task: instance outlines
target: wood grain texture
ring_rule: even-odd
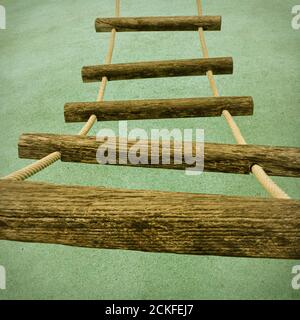
[[[113,28],[118,32],[148,31],[197,31],[200,27],[207,31],[217,31],[221,30],[221,16],[156,16],[154,17],[123,17],[101,18],[97,18],[95,21],[95,28],[97,32],[110,32]]]
[[[225,58],[207,58],[199,59],[177,60],[155,61],[131,63],[111,64],[107,64],[91,66],[84,66],[82,69],[82,78],[83,82],[90,82],[101,81],[102,77],[107,77],[109,81],[116,80],[148,78],[170,77],[185,76],[190,76],[205,75],[207,71],[211,70],[215,74],[233,74],[233,63],[232,58],[227,57]]]
[[[227,144],[205,143],[204,150],[204,171],[209,171],[231,173],[249,174],[252,164],[258,164],[270,175],[296,177],[300,177],[300,148],[251,145],[233,145]],[[61,135],[37,133],[33,134],[22,134],[18,143],[19,150],[19,158],[39,159],[55,151],[61,152],[61,161],[97,164],[96,154],[99,147],[105,142],[105,138],[86,137],[75,135]],[[162,164],[162,143],[160,143],[157,154],[152,148],[153,153],[159,155],[159,164],[151,164],[151,146],[150,141],[143,141],[141,148],[141,153],[144,153],[148,159],[148,164],[137,164],[134,166],[147,167],[154,167],[170,169],[184,169],[190,167],[194,167],[194,164],[190,165],[186,163],[182,156],[182,164],[176,164],[174,158],[178,150],[182,155],[182,149],[176,148],[171,144],[170,150],[171,160],[170,164]],[[126,146],[123,139],[117,142],[117,165],[118,163],[119,155],[126,153],[136,141],[131,139]],[[108,149],[114,147],[115,143],[110,143]],[[197,153],[193,144],[193,154]]]
[[[61,244],[96,248],[125,249],[158,252],[166,252],[190,254],[254,257],[283,258],[296,259],[300,258],[300,201],[196,194],[97,188],[93,187],[63,186],[30,182],[19,182],[0,180],[0,239],[22,241]]]
[[[221,116],[223,109],[227,110],[234,116],[244,116],[253,114],[253,99],[250,97],[208,97],[206,98],[192,98],[170,99],[137,100],[117,101],[82,102],[66,103],[64,107],[64,116],[66,122],[80,122],[87,121],[91,115],[96,115],[98,120],[102,121],[121,120],[146,119],[178,118],[193,117],[202,117]]]

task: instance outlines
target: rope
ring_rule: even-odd
[[[111,34],[108,51],[104,64],[111,64],[114,46],[115,45],[116,29],[112,29]],[[97,119],[96,115],[91,115],[86,123],[79,133],[79,135],[85,136],[90,130],[95,123],[96,123]],[[97,101],[101,101],[103,100],[106,87],[108,80],[106,76],[101,79],[101,83],[96,102]],[[120,0],[116,0],[115,16],[118,17],[120,16]]]
[[[61,159],[61,152],[56,151],[37,161],[27,166],[4,177],[1,179],[18,180],[24,180],[32,176],[37,173],[46,168],[60,159]],[[105,64],[110,64],[112,60],[113,51],[114,47],[116,34],[116,30],[112,28],[111,35],[109,45],[108,52],[105,59]],[[94,115],[91,115],[89,119],[79,133],[79,135],[85,136],[96,122],[98,118]],[[104,97],[105,89],[108,81],[107,77],[103,77],[100,86],[98,94],[97,101],[102,101]],[[120,0],[115,0],[115,16],[119,17],[120,13]]]
[[[251,171],[260,183],[266,190],[270,195],[276,198],[290,199],[290,197],[278,186],[276,184],[266,173],[262,167],[256,164],[252,164]],[[237,143],[243,145],[247,144],[239,128],[228,110],[223,110],[222,113],[228,124]],[[200,41],[203,55],[204,59],[209,57],[204,34],[203,28],[199,28],[198,31]],[[213,72],[208,70],[207,75],[213,94],[213,96],[218,97],[219,95],[214,78]],[[199,16],[203,15],[202,4],[201,0],[197,0],[197,10]]]
[[[2,179],[16,180],[21,181],[26,179],[37,173],[47,167],[59,160],[61,157],[61,153],[59,152],[53,152],[45,157],[23,168],[22,169],[10,174]]]

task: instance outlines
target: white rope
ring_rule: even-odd
[[[290,197],[278,186],[276,184],[266,173],[261,166],[256,164],[252,164],[251,171],[260,183],[266,190],[269,194],[275,198],[290,199]],[[239,128],[228,110],[223,110],[222,113],[228,124],[237,143],[243,145],[247,144]],[[200,41],[203,55],[204,59],[209,57],[208,50],[206,44],[203,28],[199,28],[198,31]],[[207,75],[213,94],[213,96],[218,97],[219,95],[214,78],[213,72],[208,70]],[[203,14],[202,9],[202,5],[201,0],[197,0],[197,7],[198,15],[200,16]]]

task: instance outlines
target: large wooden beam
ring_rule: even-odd
[[[250,173],[251,167],[254,163],[262,166],[269,175],[281,176],[300,177],[300,148],[251,145],[236,145],[209,143],[205,143],[204,148],[204,171],[209,171],[246,174]],[[36,134],[22,134],[19,140],[19,156],[22,158],[39,159],[55,151],[61,152],[61,160],[69,162],[77,162],[97,164],[96,154],[99,147],[105,142],[105,138],[88,137],[75,135],[62,135],[38,133]],[[162,160],[162,143],[160,142],[159,147],[156,154],[154,147],[151,151],[150,141],[143,141],[141,148],[145,153],[148,160],[148,164],[134,164],[134,166],[167,168],[172,169],[183,169],[196,166],[193,164],[187,164],[182,156],[182,164],[177,164],[174,160],[178,150],[181,155],[182,148],[180,149],[171,145],[170,152],[171,164],[164,164]],[[126,155],[128,151],[136,141],[130,141],[126,144],[123,139],[116,143],[117,151],[116,164],[119,164],[119,154]],[[151,164],[151,152],[159,156],[159,164]],[[112,141],[108,146],[108,149],[115,147],[115,145]],[[197,153],[193,144],[193,154]],[[129,163],[125,165],[133,165]]]
[[[83,82],[91,82],[100,81],[102,77],[106,77],[110,80],[120,80],[129,79],[150,78],[169,77],[186,76],[190,76],[205,75],[210,69],[215,74],[232,74],[233,70],[233,63],[232,58],[227,57],[225,58],[206,58],[200,59],[178,60],[155,61],[131,63],[111,64],[107,64],[91,66],[84,66],[82,69],[82,76]]]
[[[95,28],[97,32],[110,32],[113,28],[118,32],[147,31],[197,31],[200,27],[207,31],[217,31],[221,30],[221,16],[157,16],[155,17],[124,17],[102,18],[97,18],[95,22]]]
[[[233,116],[244,116],[253,114],[253,99],[250,97],[209,97],[205,98],[193,98],[171,99],[134,100],[120,101],[79,102],[66,103],[64,107],[65,122],[80,122],[87,121],[92,114],[96,115],[98,120],[104,121],[117,120],[150,119],[175,118],[194,117],[200,117],[221,116],[223,109],[228,110]]]
[[[97,248],[124,249],[159,252],[166,252],[190,254],[300,259],[300,232],[299,228],[300,210],[300,201],[196,194],[111,189],[90,187],[63,186],[39,183],[2,180],[0,184],[0,239],[33,242],[50,243]]]

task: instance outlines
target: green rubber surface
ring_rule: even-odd
[[[0,264],[6,268],[6,290],[0,290],[0,299],[167,299],[300,299],[300,291],[292,288],[292,267],[300,262],[291,260],[259,259],[163,254],[126,251],[76,248],[66,246],[0,241]],[[1,140],[0,175],[4,176],[33,162],[18,158],[17,144],[20,133],[36,132],[77,134],[83,124],[64,124],[63,106],[66,101],[95,101],[99,83],[82,84],[80,71],[82,66],[103,63],[108,47],[110,33],[97,34],[94,30],[94,18],[114,15],[114,2],[107,0],[51,0],[0,1],[6,7],[7,30],[0,30],[0,126]],[[253,144],[300,147],[300,63],[300,31],[293,30],[291,26],[293,1],[267,0],[236,0],[226,1],[206,1],[204,14],[222,15],[222,32],[205,32],[210,57],[232,56],[234,61],[234,75],[216,76],[216,82],[221,95],[252,95],[255,103],[253,116],[235,118],[247,142]],[[188,176],[183,171],[87,165],[57,162],[29,180],[55,183],[145,189],[248,196],[268,196],[253,176],[204,172],[201,176]],[[200,58],[201,52],[197,32],[117,33],[113,63],[173,59]],[[206,77],[180,77],[109,82],[105,96],[107,100],[211,96],[211,91]],[[128,121],[129,129],[139,127],[149,131],[153,128],[200,128],[205,130],[205,141],[214,142],[235,143],[224,117],[206,118]],[[121,16],[196,15],[196,1],[121,0]],[[300,179],[275,177],[274,179],[291,197],[300,199]],[[118,122],[97,123],[90,133],[95,135],[100,128],[118,129]]]

